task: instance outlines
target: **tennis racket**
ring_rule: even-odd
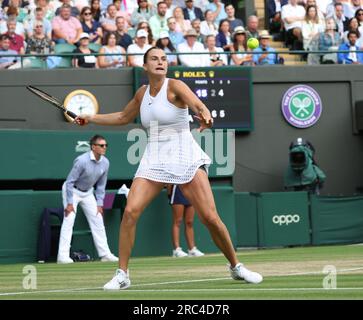
[[[37,88],[33,86],[29,85],[29,86],[25,87],[30,91],[44,100],[50,103],[54,106],[61,110],[68,115],[73,119],[74,119],[78,116],[76,114],[71,111],[67,110],[61,102],[56,98]],[[82,119],[80,119],[80,123],[81,125],[84,124],[84,120]]]

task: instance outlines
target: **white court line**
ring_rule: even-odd
[[[150,291],[150,292],[165,291],[212,291],[218,290],[235,291],[249,290],[252,291],[274,291],[278,290],[287,291],[314,290],[328,290],[323,288],[241,288],[217,289],[212,289],[131,289],[127,291],[141,291],[145,292]],[[28,291],[16,292],[0,293],[0,297],[2,296],[19,295],[34,294],[49,293],[59,293],[76,292],[97,291],[104,288],[102,287],[94,287],[90,288],[78,288],[50,290]],[[232,279],[229,277],[225,277],[221,278],[200,279],[192,280],[187,280],[175,281],[163,282],[151,283],[137,284],[131,286],[134,287],[140,287],[157,285],[161,285],[190,283],[203,282],[225,280]],[[275,275],[267,276],[270,277],[294,276],[301,275],[306,275],[323,274],[323,271],[311,271],[313,272],[296,273],[292,273]],[[337,270],[337,273],[341,273],[353,271],[363,270],[363,267],[353,268],[343,269]],[[338,288],[333,290],[363,290],[363,288]]]

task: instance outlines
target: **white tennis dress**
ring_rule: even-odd
[[[183,184],[191,181],[199,167],[204,165],[208,167],[211,161],[207,154],[203,151],[194,139],[190,131],[188,108],[179,108],[168,101],[167,97],[168,79],[166,78],[159,93],[153,98],[150,94],[150,86],[147,87],[140,108],[141,119],[142,125],[148,130],[148,143],[134,178],[140,177],[154,181],[173,184]]]

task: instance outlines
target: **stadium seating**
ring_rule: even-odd
[[[58,54],[68,54],[73,52],[76,48],[76,46],[75,45],[67,44],[56,44],[55,47],[55,53]],[[72,56],[70,55],[68,56],[62,56],[62,58],[60,62],[57,66],[59,68],[68,68],[72,67]]]

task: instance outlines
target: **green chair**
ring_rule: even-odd
[[[55,44],[55,53],[58,54],[68,54],[73,52],[76,48],[76,46],[71,44],[65,43]],[[57,68],[71,68],[72,66],[72,56],[62,56],[62,60],[60,62],[57,66]]]
[[[97,53],[98,53],[102,46],[102,45],[95,43],[89,43],[89,48]]]
[[[45,60],[38,57],[28,57],[30,58],[25,58],[23,62],[23,66],[24,68],[39,69],[47,69],[47,64]]]

